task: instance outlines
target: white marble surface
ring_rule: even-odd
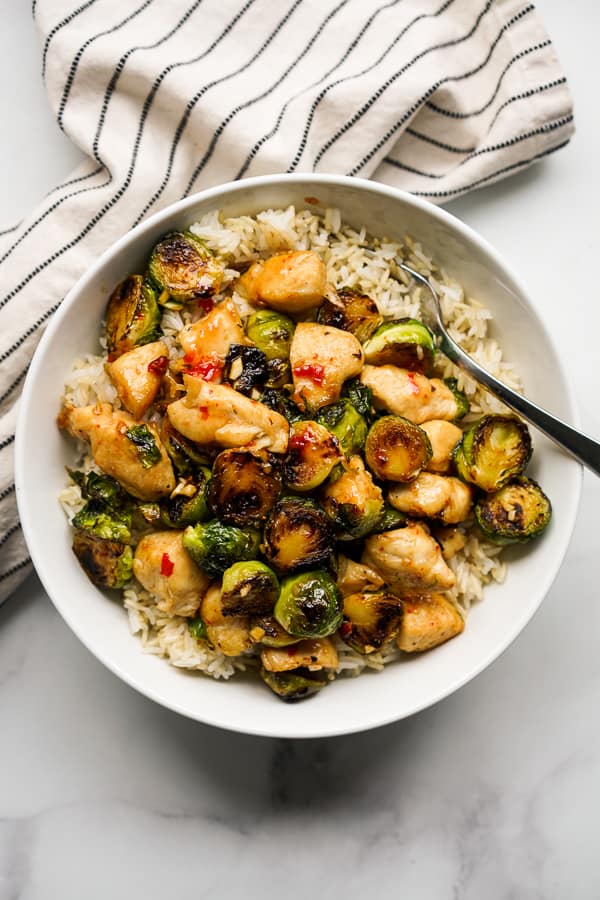
[[[118,681],[83,648],[60,619],[34,576],[0,612],[0,900],[140,898],[199,898],[284,895],[288,898],[382,895],[459,900],[526,898],[596,900],[600,895],[599,840],[600,750],[600,631],[598,525],[600,482],[586,473],[579,521],[565,563],[540,612],[510,649],[477,680],[437,706],[397,725],[353,737],[300,743],[248,738],[209,729],[159,708]],[[570,146],[535,169],[453,203],[450,208],[498,246],[526,282],[568,360],[585,430],[600,437],[599,379],[597,372],[600,299],[595,281],[588,282],[598,243],[600,129],[598,111],[600,13],[597,0],[548,0],[539,4],[569,76],[575,98],[578,132]],[[3,127],[0,155],[4,176],[0,228],[12,224],[79,159],[46,109],[28,2],[4,0],[0,45]]]

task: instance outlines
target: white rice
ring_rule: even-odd
[[[501,348],[487,333],[492,314],[481,303],[465,295],[461,286],[440,270],[419,244],[407,236],[403,243],[384,240],[374,242],[376,256],[366,245],[369,235],[342,225],[339,209],[328,209],[322,218],[306,210],[298,212],[291,206],[284,210],[267,210],[254,217],[223,218],[217,210],[207,214],[190,228],[226,263],[224,290],[237,278],[239,266],[284,250],[313,249],[326,261],[329,282],[335,287],[353,287],[373,297],[384,317],[421,316],[421,287],[413,285],[407,275],[402,281],[392,275],[391,263],[397,256],[431,280],[440,295],[445,322],[456,341],[494,375],[519,391],[521,385],[513,367],[503,359]],[[257,656],[249,655],[231,658],[192,639],[185,618],[167,615],[159,609],[154,598],[135,581],[122,593],[132,635],[138,635],[144,651],[164,658],[176,667],[204,672],[216,678],[226,678],[257,665]],[[486,583],[504,580],[505,564],[500,560],[501,548],[484,540],[478,532],[465,527],[466,545],[449,562],[458,583],[447,595],[465,618],[472,603],[481,600]],[[117,394],[105,370],[106,354],[77,359],[65,387],[65,400],[78,407],[100,401],[120,406]],[[471,406],[466,424],[484,413],[504,411],[502,405],[439,353],[435,375],[457,378],[459,388],[467,393]],[[387,663],[403,655],[393,644],[366,656],[351,650],[338,638],[339,674],[357,675],[366,669],[380,671]],[[175,338],[181,327],[201,314],[165,311],[161,324],[171,356],[180,355]],[[70,519],[82,505],[79,489],[70,483],[59,498]],[[243,319],[250,315],[254,308],[233,291],[232,297]]]

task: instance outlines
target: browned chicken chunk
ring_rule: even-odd
[[[158,598],[158,607],[169,615],[194,616],[210,583],[210,578],[193,561],[182,545],[182,531],[161,531],[149,534],[141,538],[136,548],[133,563],[134,574],[145,589]]]
[[[190,358],[190,363],[208,357],[216,356],[223,361],[232,344],[243,344],[247,343],[243,325],[238,312],[232,301],[228,300],[218,305],[200,320],[185,327],[178,334],[178,339],[186,357]]]
[[[403,605],[404,613],[397,644],[400,649],[406,652],[418,652],[431,649],[461,633],[464,628],[464,622],[460,614],[448,599],[441,594],[437,593],[426,596],[416,596],[405,600]]]
[[[462,437],[462,430],[450,421],[435,419],[421,423],[422,429],[427,433],[432,447],[432,457],[426,468],[430,471],[440,473],[447,473],[451,467],[451,452]]]
[[[252,646],[252,639],[250,635],[250,618],[243,616],[224,616],[221,601],[221,588],[219,584],[214,584],[209,587],[202,601],[201,608],[201,615],[206,627],[207,638],[213,646],[227,656],[237,656],[243,653]]]
[[[293,400],[302,408],[318,409],[339,399],[344,381],[360,373],[364,358],[363,350],[358,340],[351,333],[332,327],[303,321],[296,327],[290,350],[290,360],[294,385]]]
[[[319,639],[305,639],[296,644],[280,648],[273,648],[265,647],[261,653],[261,661],[266,670],[276,672],[290,671],[300,667],[305,667],[312,671],[327,669],[336,669],[338,665],[338,655],[332,640],[327,638]]]
[[[106,368],[123,405],[135,418],[140,419],[152,404],[160,388],[162,376],[168,363],[168,350],[164,341],[157,341],[134,348],[122,354],[113,362],[107,364]]]
[[[472,504],[472,489],[457,478],[422,471],[413,481],[405,484],[397,484],[390,487],[387,498],[389,503],[398,510],[414,517],[429,517],[438,519],[447,524],[456,524],[468,518]]]
[[[250,302],[262,302],[272,308],[292,315],[303,313],[315,308],[322,302],[326,289],[326,267],[319,255],[311,251],[293,251],[275,255],[263,262],[254,263],[240,278],[236,284],[236,290]]]
[[[440,546],[422,525],[415,522],[404,527],[367,538],[361,562],[377,571],[389,586],[393,592],[400,595],[446,590],[454,586],[455,576],[443,559]]]
[[[375,366],[365,365],[362,370],[361,381],[371,389],[375,407],[409,419],[418,425],[432,419],[453,420],[459,411],[456,399],[449,387],[442,380],[435,378],[430,379],[423,375],[390,365]]]

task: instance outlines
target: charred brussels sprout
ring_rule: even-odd
[[[550,501],[535,481],[525,477],[518,477],[498,490],[482,497],[475,505],[475,518],[485,536],[497,543],[505,544],[519,542],[525,542],[539,536],[549,524],[552,512]]]
[[[453,394],[457,405],[457,411],[453,421],[457,422],[463,418],[469,411],[470,406],[469,401],[465,393],[458,388],[457,378],[447,378],[443,381]]]
[[[349,399],[341,399],[335,403],[320,409],[316,421],[327,428],[337,439],[340,446],[345,455],[350,456],[363,449],[368,429],[366,420],[357,410]]]
[[[473,484],[487,492],[497,491],[525,470],[532,453],[531,439],[527,426],[516,417],[505,415],[487,415],[472,425],[464,434],[462,440],[453,451],[453,458],[458,475],[464,480]]]
[[[232,344],[225,359],[224,376],[231,385],[238,391],[247,395],[251,393],[252,389],[266,380],[268,375],[267,362],[265,355],[259,348],[240,344]]]
[[[373,414],[372,399],[372,391],[370,387],[362,383],[358,378],[348,380],[345,384],[342,391],[343,397],[348,399],[352,404],[358,413],[363,416],[369,424]]]
[[[227,524],[242,525],[262,522],[267,518],[281,491],[282,483],[279,462],[275,456],[264,451],[255,453],[240,448],[222,451],[215,460],[207,492],[208,503],[214,514]]]
[[[106,314],[106,326],[107,348],[111,357],[115,358],[136,347],[157,340],[161,334],[160,323],[161,315],[154,287],[140,275],[130,275],[117,286],[109,299]]]
[[[110,476],[91,472],[87,474],[70,472],[71,478],[79,484],[83,498],[87,501],[83,507],[73,518],[71,524],[78,529],[103,540],[120,542],[124,544],[131,542],[131,531],[134,506],[132,500],[115,479]]]
[[[197,474],[195,482],[189,482],[183,486],[183,490],[170,497],[161,504],[161,519],[166,526],[179,529],[191,525],[208,520],[211,516],[206,497],[206,489],[211,473],[208,468],[202,467]]]
[[[435,340],[431,330],[423,323],[413,318],[404,318],[393,321],[389,321],[380,326],[364,345],[365,359],[367,363],[376,365],[389,364],[421,373],[427,373],[430,369],[435,353]]]
[[[424,430],[403,417],[389,415],[377,419],[369,430],[365,445],[365,456],[367,464],[377,477],[383,480],[398,481],[409,481],[415,478],[422,469],[426,467],[432,455],[431,443]]]
[[[334,327],[350,332],[361,342],[366,341],[381,324],[383,320],[375,303],[370,297],[350,288],[340,288],[331,299],[326,299],[318,310],[317,321],[322,324]]]
[[[261,677],[265,684],[281,699],[285,702],[296,702],[315,694],[328,683],[328,676],[322,671],[312,672],[306,668],[301,668],[286,672],[271,672],[262,667],[260,673]]]
[[[253,641],[269,647],[276,648],[286,647],[297,642],[297,638],[291,635],[286,631],[282,627],[272,615],[265,615],[252,620],[252,626],[250,630],[250,634]]]
[[[212,520],[206,523],[200,523],[186,528],[183,537],[183,546],[197,565],[209,575],[217,577],[236,562],[253,559],[258,555],[260,538],[259,533],[254,529],[248,528],[243,530],[233,526],[225,525],[217,520]]]
[[[406,523],[406,518],[405,514],[393,508],[390,504],[384,503],[384,508],[381,515],[372,531],[377,534],[403,527]]]
[[[312,490],[324,482],[334,468],[343,458],[337,438],[325,426],[314,421],[301,421],[291,425],[288,445],[288,449],[283,468],[284,482],[293,490],[303,492]]]
[[[380,488],[374,484],[371,475],[365,469],[362,460],[359,456],[354,456],[342,470],[338,478],[332,479],[323,492],[322,502],[325,510],[335,523],[340,531],[340,540],[351,540],[363,537],[372,532],[382,516],[384,502]]]
[[[208,641],[206,625],[202,617],[197,615],[196,617],[188,620],[188,629],[191,636],[198,641]]]
[[[100,588],[120,589],[132,578],[133,555],[131,547],[120,541],[101,538],[95,534],[85,530],[77,529],[74,534],[73,543],[73,550],[81,566],[91,581]]]
[[[344,619],[340,629],[340,634],[345,643],[360,653],[368,654],[380,649],[382,645],[396,637],[399,632],[402,620],[403,607],[401,599],[394,595],[385,591],[373,593],[357,593],[345,597],[343,603]]]
[[[324,511],[311,501],[300,498],[289,497],[283,499],[275,506],[265,529],[265,556],[280,572],[286,572],[302,566],[310,566],[326,561],[332,552],[335,541],[334,526]]]
[[[284,314],[271,310],[265,309],[257,312],[249,317],[246,327],[246,332],[248,337],[264,354],[267,360],[289,360],[290,347],[295,327],[293,321]]]
[[[279,586],[278,579],[270,568],[260,561],[237,562],[223,573],[221,602],[223,614],[233,616],[242,615],[261,616],[271,613],[279,594]]]
[[[280,593],[274,611],[275,618],[287,632],[299,638],[312,638],[325,637],[335,632],[341,626],[343,605],[341,595],[335,583],[329,575],[322,571],[310,571],[295,575],[289,576],[282,581]]]
[[[167,416],[162,421],[160,436],[167,453],[179,475],[186,477],[194,477],[202,467],[212,463],[210,456],[205,449],[186,438],[173,428]]]
[[[190,232],[174,232],[164,236],[154,248],[150,258],[148,271],[150,277],[160,291],[159,301],[163,306],[173,309],[181,309],[184,304],[195,299],[212,296],[219,291],[223,275],[223,268],[203,242]]]
[[[267,388],[260,396],[260,401],[269,408],[284,416],[290,424],[303,420],[303,414],[299,408],[293,401],[288,391],[283,389]]]

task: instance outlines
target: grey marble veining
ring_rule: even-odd
[[[505,654],[469,685],[436,706],[402,722],[365,734],[319,741],[280,741],[234,735],[189,721],[141,697],[102,667],[65,626],[34,576],[0,612],[0,900],[138,900],[284,896],[288,899],[390,896],[422,900],[598,900],[600,896],[600,631],[598,518],[600,481],[586,474],[579,521],[562,570],[538,614]],[[586,278],[597,254],[599,123],[597,110],[599,7],[593,0],[549,0],[540,6],[569,75],[576,102],[578,131],[571,146],[539,167],[455,202],[451,208],[493,242],[516,265],[567,359],[586,430],[600,436],[598,341],[600,305]],[[15,145],[5,134],[0,160],[11,160],[28,134],[44,133],[47,171],[40,167],[26,189],[42,191],[72,162],[39,97],[30,89],[6,102],[23,105]],[[0,34],[0,67],[20,65],[27,78],[38,77],[35,42],[26,43],[29,6],[8,0],[21,53],[17,58],[8,28]],[[24,210],[17,176],[5,186],[6,225]],[[570,308],[585,309],[586,328],[570,328]]]

